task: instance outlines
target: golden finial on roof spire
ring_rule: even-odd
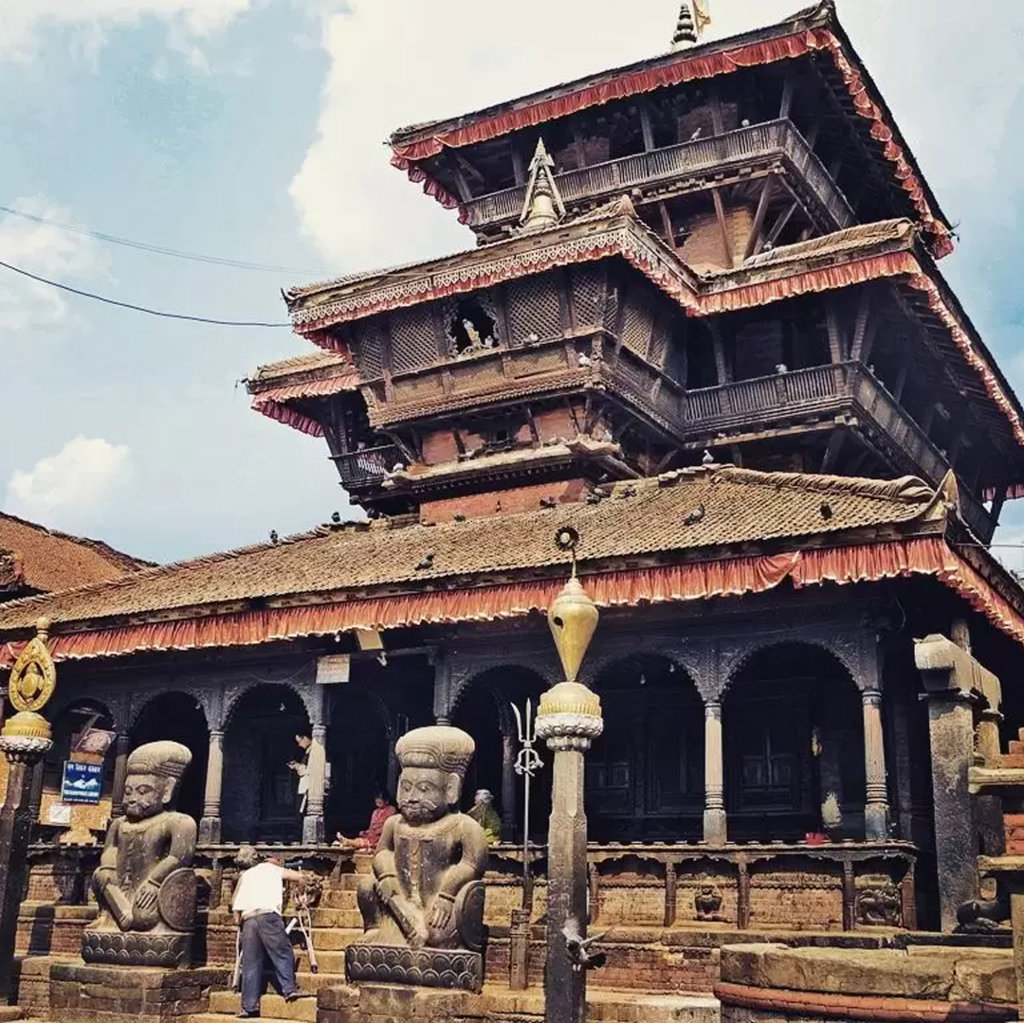
[[[675,32],[672,41],[672,50],[680,50],[695,45],[711,21],[709,6],[709,0],[683,0],[680,9]]]

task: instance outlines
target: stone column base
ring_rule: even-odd
[[[705,809],[703,816],[703,839],[709,845],[724,845],[727,840],[727,818],[725,809]]]
[[[208,1011],[210,991],[229,984],[229,971],[225,969],[208,969],[167,970],[152,968],[105,966],[52,962],[49,969],[49,1017],[64,1023],[123,1023],[127,1019],[150,1023],[177,1019]]]

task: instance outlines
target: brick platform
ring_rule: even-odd
[[[23,962],[19,983],[19,1005],[26,1016],[65,1023],[120,1023],[127,1020],[137,1020],[146,1023],[179,1019],[208,1010],[211,992],[228,984],[228,971],[221,969],[164,970],[147,968],[87,965],[66,959],[36,958]]]

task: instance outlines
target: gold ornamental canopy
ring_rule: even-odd
[[[17,712],[5,722],[0,738],[0,742],[5,740],[38,742],[49,744],[51,737],[50,725],[40,712],[50,700],[56,688],[56,669],[47,644],[51,622],[46,618],[40,618],[36,624],[36,635],[25,646],[12,668],[8,685],[8,699]]]

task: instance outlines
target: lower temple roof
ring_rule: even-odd
[[[701,466],[649,479],[620,482],[582,500],[530,511],[428,525],[405,519],[331,525],[281,541],[146,570],[113,581],[0,605],[0,667],[9,666],[40,615],[52,618],[52,649],[56,659],[99,658],[138,652],[245,646],[353,631],[519,618],[548,608],[568,574],[570,556],[554,543],[557,530],[571,525],[580,535],[579,576],[599,606],[633,606],[766,592],[787,581],[794,586],[859,583],[928,574],[956,592],[1001,630],[1024,644],[1024,594],[985,551],[962,549],[950,537],[965,536],[955,514],[956,492],[933,489],[912,476],[890,481],[744,470],[729,466]]]

